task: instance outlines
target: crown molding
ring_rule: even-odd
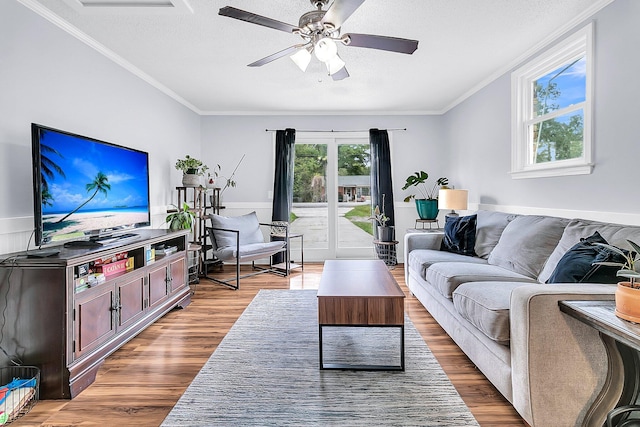
[[[21,4],[28,8],[66,32],[84,43],[128,71],[184,106],[196,113],[202,116],[202,111],[182,97],[135,66],[111,50],[53,13],[42,5],[34,0],[16,0]]]

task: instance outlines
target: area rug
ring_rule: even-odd
[[[367,371],[319,370],[317,307],[316,290],[261,290],[234,325],[163,422],[163,426],[355,426],[391,425],[414,426],[479,426],[409,319],[405,318],[405,371]],[[399,328],[325,328],[323,334],[325,363],[337,358],[360,363],[397,363],[393,358],[399,358]]]

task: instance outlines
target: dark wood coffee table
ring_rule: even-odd
[[[325,262],[317,295],[318,301],[319,349],[320,369],[381,370],[404,370],[404,293],[395,280],[382,260],[329,260]],[[400,365],[358,365],[335,363],[323,363],[323,327],[387,327],[400,328],[401,333],[400,344]]]

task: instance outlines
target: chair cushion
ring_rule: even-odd
[[[281,251],[284,248],[286,241],[273,241],[271,242],[267,242],[242,245],[240,247],[239,257],[237,256],[235,245],[223,248],[219,248],[215,253],[216,256],[223,261],[232,261],[238,258],[240,262],[244,262],[259,259],[266,258]]]
[[[522,282],[471,282],[460,285],[453,293],[453,303],[457,312],[490,339],[504,345],[508,345],[510,340],[510,318],[509,314],[511,293],[512,289],[529,284]]]
[[[475,255],[474,249],[475,243],[477,214],[466,216],[447,216],[445,220],[444,237],[441,244],[441,250],[471,256]]]
[[[537,278],[550,255],[557,245],[569,220],[555,217],[532,215],[523,215],[512,220],[505,228],[498,243],[491,253],[488,258],[489,264],[500,266],[531,278]]]
[[[480,258],[456,254],[444,251],[429,249],[418,249],[410,252],[408,258],[409,268],[419,273],[419,276],[423,279],[425,279],[425,273],[428,268],[435,263],[442,262],[464,262],[482,264],[487,264],[486,260]]]
[[[259,223],[256,212],[251,213],[236,217],[227,217],[214,214],[210,215],[212,227],[239,231],[239,243],[241,246],[255,243],[264,243],[264,238]],[[228,231],[213,230],[216,246],[220,249],[231,247],[235,248],[237,244],[236,239],[236,233]]]
[[[451,262],[440,262],[433,265],[426,270],[426,281],[445,297],[451,299],[453,293],[457,287],[466,282],[515,282],[538,283],[537,281],[526,276],[498,266],[486,264]]]
[[[475,247],[474,249],[477,256],[486,259],[497,244],[506,226],[519,215],[513,214],[481,210],[477,210],[477,215],[476,234]]]

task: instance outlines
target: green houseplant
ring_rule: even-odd
[[[431,187],[426,184],[429,176],[425,171],[418,171],[413,174],[408,176],[402,190],[406,190],[412,187],[416,187],[418,194],[411,194],[404,198],[404,202],[408,202],[412,199],[415,199],[416,207],[420,219],[425,219],[432,220],[436,218],[438,213],[437,196],[437,191],[441,188],[446,188],[449,179],[445,177],[439,177]]]
[[[380,208],[377,204],[371,217],[368,218],[371,220],[375,220],[377,223],[377,236],[378,240],[383,241],[392,241],[394,236],[393,235],[393,227],[387,226],[386,223],[391,219],[384,213],[385,195],[383,193],[382,198],[383,209],[382,212]]]
[[[195,216],[187,203],[183,203],[182,208],[180,208],[174,205],[175,210],[167,214],[165,220],[168,225],[170,230],[180,230],[187,229],[191,230],[193,228],[195,221]]]
[[[615,293],[616,315],[621,318],[636,323],[640,323],[640,282],[637,280],[640,279],[640,245],[630,240],[626,240],[633,249],[630,251],[624,251],[614,246],[602,243],[596,243],[618,254],[624,258],[624,262],[600,262],[596,264],[609,266],[620,267],[615,276],[629,279],[629,281],[618,282]]]
[[[200,176],[203,176],[209,168],[200,160],[187,155],[186,155],[184,159],[179,159],[176,161],[175,168],[183,172],[183,178],[182,182],[184,186],[192,187],[196,187],[200,185]]]

